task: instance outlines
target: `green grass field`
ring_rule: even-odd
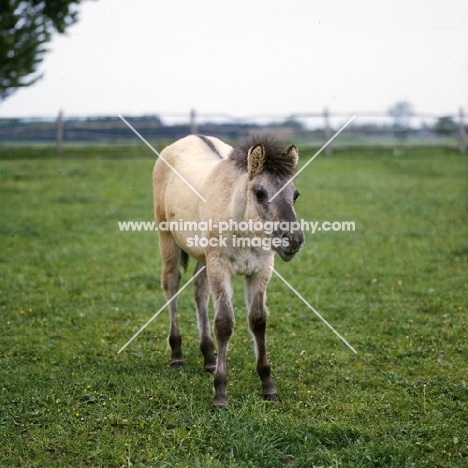
[[[271,279],[268,297],[270,313],[267,341],[273,372],[282,403],[263,402],[243,300],[243,278],[236,278],[234,300],[237,322],[229,353],[229,408],[226,412],[212,411],[212,375],[203,372],[191,287],[182,293],[179,302],[186,366],[177,370],[170,368],[167,344],[168,314],[163,313],[119,356],[117,351],[165,302],[159,283],[161,267],[156,232],[119,232],[117,221],[152,220],[152,154],[143,144],[124,148],[66,148],[62,158],[53,158],[51,148],[1,148],[0,155],[0,330],[0,467],[468,467],[467,224],[467,191],[468,157],[443,149],[407,149],[396,157],[390,150],[337,151],[330,157],[320,155],[301,175],[296,185],[302,194],[297,204],[298,217],[313,221],[355,221],[356,231],[306,234],[306,246],[289,265],[276,260],[276,268],[359,352],[354,356],[277,277]],[[193,260],[182,280],[187,282],[194,267]],[[304,150],[302,161],[314,154]]]

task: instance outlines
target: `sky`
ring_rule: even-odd
[[[64,35],[55,35],[39,69],[45,76],[32,87],[19,90],[0,104],[0,117],[53,117],[62,109],[65,116],[168,114],[188,114],[191,108],[200,113],[221,113],[239,117],[269,114],[282,115],[322,111],[326,106],[332,112],[356,113],[385,112],[396,102],[407,100],[417,112],[440,115],[457,113],[461,106],[468,112],[468,3],[464,0],[430,0],[394,1],[360,0],[348,1],[280,0],[88,0],[79,6],[79,21]]]

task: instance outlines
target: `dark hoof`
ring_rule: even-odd
[[[185,361],[183,360],[173,360],[175,361],[171,361],[170,365],[172,366],[170,367],[180,367],[185,366]]]
[[[228,407],[227,405],[219,404],[213,404],[213,407],[215,411],[227,411]]]
[[[277,393],[272,393],[274,394],[264,394],[263,397],[266,401],[280,402],[280,399]]]
[[[228,405],[228,400],[226,395],[224,394],[216,394],[214,398],[213,404],[214,408],[219,410],[223,410],[227,409]]]
[[[212,355],[208,356],[205,356],[204,359],[204,367],[205,371],[212,373],[216,370],[217,364],[217,359]]]

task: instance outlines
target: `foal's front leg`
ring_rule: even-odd
[[[222,268],[215,264],[207,266],[210,287],[216,311],[214,321],[214,331],[217,343],[218,353],[217,364],[214,376],[214,388],[215,394],[213,403],[215,407],[222,409],[228,406],[228,400],[226,394],[227,379],[226,358],[229,340],[232,335],[235,323],[233,310],[231,302],[232,291],[231,284],[231,276]]]
[[[262,382],[262,392],[263,396],[266,400],[275,401],[279,400],[276,388],[271,378],[271,372],[268,360],[265,341],[266,319],[268,312],[265,304],[266,296],[266,288],[271,275],[270,270],[265,270],[246,278],[245,288],[248,311],[248,320],[251,331],[254,337],[257,359],[257,370]]]
[[[204,357],[204,369],[209,372],[214,372],[216,368],[216,359],[214,355],[213,341],[211,336],[208,309],[209,293],[210,293],[208,280],[206,272],[206,268],[200,272],[200,270],[204,265],[198,261],[194,274],[198,274],[194,281],[194,294],[198,319],[198,325],[200,336],[200,348]]]

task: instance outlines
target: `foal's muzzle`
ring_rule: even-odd
[[[276,250],[279,255],[283,261],[288,262],[293,259],[296,254],[297,254],[304,244],[305,240],[304,234],[301,230],[297,230],[293,232],[283,232],[276,236],[281,239],[281,244]]]

